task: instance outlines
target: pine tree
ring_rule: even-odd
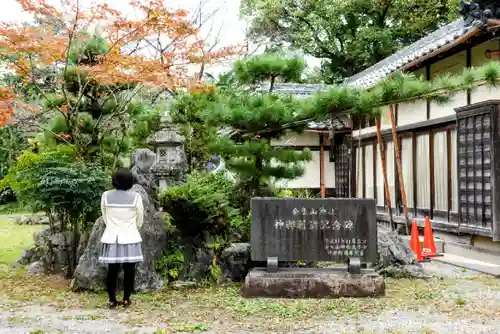
[[[226,160],[228,168],[238,176],[238,181],[246,193],[242,203],[244,209],[249,210],[249,198],[257,196],[269,196],[273,194],[273,183],[279,180],[296,178],[302,175],[304,170],[300,163],[311,159],[311,153],[307,151],[300,152],[287,148],[272,146],[272,140],[280,138],[288,131],[284,125],[293,124],[301,110],[302,102],[291,96],[280,96],[272,92],[275,82],[281,82],[294,81],[301,76],[305,64],[300,58],[288,58],[275,55],[262,55],[235,63],[234,74],[241,87],[250,87],[260,84],[269,84],[269,91],[258,91],[250,89],[239,89],[227,92],[228,96],[224,103],[219,103],[211,110],[204,115],[210,123],[233,129],[230,136],[221,136],[211,147],[213,151],[218,153]],[[306,125],[302,122],[293,127],[293,131],[302,132]]]
[[[136,144],[151,131],[145,128],[151,127],[152,120],[158,118],[158,114],[141,101],[137,84],[133,83],[115,84],[102,84],[92,79],[82,68],[91,69],[109,49],[107,42],[103,38],[96,36],[91,36],[88,41],[82,42],[77,40],[72,43],[68,57],[68,66],[60,74],[63,83],[52,92],[43,93],[45,112],[56,112],[50,119],[43,136],[43,140],[47,145],[56,144],[71,144],[76,146],[77,151],[81,157],[88,161],[98,161],[104,166],[108,166],[114,169],[120,162],[119,156],[128,150],[132,144]]]

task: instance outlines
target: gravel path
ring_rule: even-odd
[[[497,315],[492,317],[487,317],[477,313],[472,317],[464,318],[441,313],[431,309],[409,310],[389,310],[375,316],[363,317],[362,321],[357,321],[353,323],[344,323],[328,322],[310,333],[420,333],[493,333],[500,333],[500,292],[491,290],[480,280],[474,280],[481,273],[438,262],[423,263],[426,272],[445,278],[454,278],[458,283],[442,292],[447,298],[455,298],[459,304],[464,303],[468,309],[474,309],[474,305],[480,304],[482,308],[486,302]]]
[[[500,333],[500,289],[491,289],[482,276],[475,272],[436,262],[423,264],[428,272],[453,280],[453,284],[447,286],[435,302],[436,308],[431,307],[412,309],[411,304],[406,304],[405,309],[386,309],[376,314],[340,315],[336,318],[332,317],[317,319],[312,322],[307,319],[291,319],[285,324],[281,323],[274,327],[259,332],[278,332],[301,333]],[[244,320],[221,316],[221,320],[212,319],[211,329],[193,326],[188,330],[182,327],[174,328],[153,320],[154,315],[148,315],[152,321],[140,324],[134,324],[133,317],[136,310],[122,311],[70,309],[64,312],[48,305],[32,305],[10,300],[0,300],[0,334],[27,333],[174,333],[187,332],[210,333],[255,333],[255,329],[245,330],[253,327]],[[456,301],[456,305],[452,302],[450,307],[450,301]],[[424,295],[417,298],[428,298]],[[157,330],[164,327],[164,331]]]

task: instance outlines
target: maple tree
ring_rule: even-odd
[[[239,51],[239,47],[224,47],[207,51],[203,39],[199,38],[199,28],[190,21],[185,10],[171,10],[160,0],[134,0],[129,3],[129,11],[136,14],[133,18],[105,4],[92,4],[86,7],[81,6],[78,1],[61,1],[60,6],[54,6],[43,0],[17,0],[24,10],[36,18],[35,24],[5,22],[0,24],[0,56],[17,75],[23,78],[25,85],[34,85],[45,102],[38,109],[57,113],[47,129],[53,140],[74,144],[83,158],[94,157],[98,151],[111,142],[115,156],[120,152],[127,136],[126,130],[141,113],[151,114],[148,103],[140,99],[142,91],[153,88],[172,93],[179,91],[202,91],[206,88],[200,78],[188,75],[188,66],[192,64],[208,64],[233,55]],[[15,110],[13,90],[7,87],[0,90],[0,127],[10,120]],[[46,72],[54,72],[50,85],[46,85]]]
[[[0,88],[0,126],[1,126],[7,122],[12,116],[14,112],[13,107],[14,99],[15,97],[11,88],[1,87]]]

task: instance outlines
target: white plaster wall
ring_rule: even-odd
[[[386,142],[386,162],[387,178],[389,186],[390,198],[392,207],[395,207],[395,176],[396,178],[395,169],[395,163],[394,142]],[[382,179],[383,181],[383,175],[381,172]]]
[[[467,92],[460,92],[453,96],[447,104],[439,105],[435,103],[431,103],[430,110],[430,119],[435,119],[444,117],[456,114],[454,109],[467,105]]]
[[[466,66],[466,50],[461,52],[453,55],[449,57],[443,59],[435,63],[431,64],[430,69],[430,76],[433,80],[436,76],[446,74],[457,74],[461,73]]]
[[[414,208],[414,194],[413,171],[413,141],[412,137],[404,137],[401,141],[401,161],[403,176],[403,181],[405,189],[407,204],[409,208]]]
[[[448,74],[455,75],[462,73],[467,64],[466,55],[466,50],[441,60],[431,65],[430,68],[431,79],[433,79],[440,75],[444,75]],[[441,105],[435,103],[431,103],[430,110],[430,119],[435,119],[447,116],[454,115],[455,113],[454,109],[463,106],[467,105],[467,96],[466,92],[460,92],[455,95],[447,104]]]
[[[376,126],[372,126],[370,127],[363,128],[360,130],[353,130],[353,137],[355,138],[359,136],[360,134],[362,135],[376,133]]]
[[[434,169],[435,209],[443,211],[448,211],[448,166],[447,143],[447,131],[441,131],[434,134]]]
[[[377,144],[376,159],[376,175],[377,175],[376,179],[377,201],[377,206],[384,206],[384,196],[385,192],[383,176],[382,168],[382,164],[380,152],[380,145]]]
[[[500,55],[492,56],[491,58],[487,58],[485,54],[486,50],[496,50],[500,48],[500,44],[498,40],[496,41],[489,41],[482,44],[476,46],[471,49],[471,67],[477,67],[482,65],[493,60],[498,61],[500,60]]]
[[[488,58],[486,57],[485,53],[488,49],[491,50],[496,50],[500,48],[500,41],[489,41],[477,46],[476,46],[471,49],[471,65],[474,67],[478,67],[483,65],[491,61],[499,61],[500,57],[499,55]],[[500,99],[500,89],[488,86],[480,86],[471,91],[471,103],[476,103],[493,99]]]
[[[458,172],[457,163],[457,145],[456,128],[450,131],[451,137],[451,165],[452,169],[451,174],[452,185],[451,183],[452,196],[451,200],[452,204],[452,211],[458,212],[458,183],[457,170]]]
[[[366,192],[366,198],[374,198],[375,196],[374,190],[373,163],[373,144],[369,144],[365,146],[365,164],[366,172],[365,170]]]
[[[412,103],[403,103],[398,105],[397,120],[397,124],[398,126],[411,124],[424,121],[427,119],[427,102],[419,100]]]
[[[416,77],[420,77],[424,79],[426,78],[426,69],[427,68],[423,67],[421,68],[420,68],[412,72]]]
[[[500,89],[499,87],[495,87],[489,86],[483,85],[485,86],[480,86],[475,88],[471,93],[471,104],[472,104],[493,99],[500,99]]]
[[[290,132],[280,138],[280,139],[271,141],[271,145],[282,146],[319,146],[319,138],[320,134],[314,133],[305,133],[301,134]]]
[[[356,159],[356,169],[354,173],[355,181],[356,179],[356,194],[355,194],[357,198],[363,198],[363,185],[365,181],[364,178],[364,173],[362,163],[362,148],[357,148],[355,149]]]
[[[325,187],[328,188],[335,188],[335,163],[333,162],[329,162],[329,154],[328,150],[325,150],[324,154],[325,174]],[[318,168],[318,172],[319,174],[319,170]]]
[[[381,120],[381,130],[390,129],[392,129],[392,125],[388,107],[387,106],[383,106],[385,107],[382,107]]]
[[[303,165],[305,167],[304,174],[300,177],[293,180],[282,180],[277,183],[277,187],[294,189],[301,188],[320,188],[320,151],[312,151],[312,161],[304,162]]]
[[[416,137],[416,151],[417,149],[416,155],[417,159],[416,164],[417,174],[417,178],[416,182],[417,186],[417,195],[416,202],[417,208],[422,209],[426,209],[430,208],[430,170],[429,147],[429,134],[423,134]]]
[[[282,180],[275,185],[279,188],[286,188],[295,189],[304,188],[308,189],[313,188],[320,188],[320,151],[312,151],[312,160],[304,164],[305,168],[304,174],[300,177],[296,179],[292,180]],[[329,153],[327,149],[324,153],[325,173],[325,188],[335,188],[335,172],[334,168],[335,164],[333,162],[329,162]]]

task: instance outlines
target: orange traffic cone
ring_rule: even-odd
[[[442,254],[437,253],[435,242],[431,225],[430,218],[426,216],[425,220],[424,231],[424,241],[423,245],[422,256],[426,258],[431,257],[442,256]]]
[[[410,247],[415,253],[417,257],[417,262],[421,262],[425,260],[423,259],[421,251],[419,235],[418,228],[416,221],[414,220],[412,224],[411,236],[410,243]]]

